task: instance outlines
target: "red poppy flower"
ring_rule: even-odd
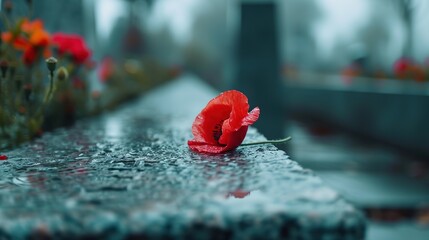
[[[210,101],[204,109],[196,117],[192,127],[192,131],[194,139],[188,141],[188,146],[195,151],[205,153],[221,153],[233,150],[239,146],[245,138],[249,125],[253,124],[258,118],[261,110],[257,107],[249,113],[249,106],[247,97],[241,92],[235,90],[231,90],[222,93],[218,96]]]
[[[78,64],[82,64],[83,63],[90,57],[91,53],[87,46],[86,45],[84,40],[80,35],[74,34],[57,33],[53,34],[52,39],[53,43],[57,45],[59,54],[62,55],[66,54],[70,54],[74,62]]]

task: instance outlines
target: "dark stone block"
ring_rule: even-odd
[[[235,152],[212,156],[195,153],[188,149],[186,141],[191,138],[191,125],[195,116],[216,93],[192,77],[186,76],[158,89],[116,112],[93,119],[80,121],[71,129],[60,129],[22,147],[5,153],[10,159],[0,162],[0,239],[60,238],[65,239],[242,239],[362,239],[364,235],[365,223],[363,215],[326,186],[311,171],[303,169],[283,152],[271,145],[238,148]],[[245,141],[261,140],[265,138],[251,128]]]
[[[236,82],[234,82],[233,87],[243,92],[251,99],[255,100],[258,105],[263,111],[263,115],[255,125],[264,135],[271,139],[282,138],[282,132],[278,130],[283,126],[285,117],[279,111],[282,107],[282,97],[280,75],[280,64],[278,31],[277,18],[277,9],[275,1],[243,1],[240,6],[240,30],[238,36],[238,46],[236,56],[237,71]]]

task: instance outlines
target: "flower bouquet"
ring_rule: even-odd
[[[120,59],[113,56],[105,56],[98,65],[91,58],[92,52],[81,35],[59,32],[51,33],[45,29],[43,21],[39,19],[19,18],[13,21],[10,13],[12,9],[11,1],[7,1],[4,6],[6,10],[2,16],[3,24],[6,28],[1,34],[0,40],[0,149],[9,148],[39,136],[44,132],[58,127],[71,125],[78,118],[95,114],[114,107],[120,103],[172,78],[178,76],[181,72],[180,67],[166,67],[147,56],[140,59]],[[97,90],[95,75],[91,75],[91,71],[96,67],[101,85]]]
[[[0,60],[0,148],[11,147],[40,135],[45,130],[71,122],[76,117],[86,114],[88,101],[87,71],[92,68],[90,60],[91,52],[82,37],[74,34],[58,33],[51,34],[44,29],[44,23],[40,20],[30,20],[26,18],[21,18],[12,23],[5,14],[3,23],[8,30],[1,32]]]

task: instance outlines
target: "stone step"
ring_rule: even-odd
[[[365,221],[363,214],[322,183],[319,177],[301,167],[273,145],[244,147],[230,153],[218,155],[207,155],[190,152],[186,143],[191,137],[191,125],[196,115],[216,93],[197,79],[187,75],[159,88],[117,111],[96,118],[79,121],[73,128],[57,130],[19,148],[5,153],[10,159],[0,162],[0,239],[50,238],[55,239],[97,238],[116,239],[133,238],[164,239],[362,239],[365,231]],[[253,141],[266,139],[251,127],[245,141]]]

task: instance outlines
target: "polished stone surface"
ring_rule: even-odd
[[[80,121],[74,127],[55,131],[17,149],[5,153],[10,159],[0,162],[0,239],[53,238],[117,238],[232,239],[363,239],[366,222],[361,213],[326,186],[310,171],[302,168],[282,151],[271,145],[242,147],[231,153],[219,155],[206,155],[190,152],[185,141],[191,138],[191,125],[195,116],[216,93],[191,76],[185,76],[151,92],[147,95],[115,112],[92,119]],[[265,139],[252,127],[245,142]],[[252,107],[257,103],[250,101]]]

